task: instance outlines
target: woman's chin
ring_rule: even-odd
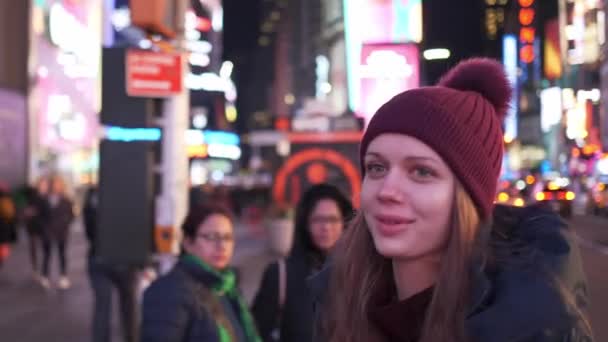
[[[395,241],[375,241],[374,243],[376,251],[382,256],[390,259],[397,258],[401,258],[406,256],[405,249],[402,245],[395,243]]]

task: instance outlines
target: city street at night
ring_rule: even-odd
[[[0,342],[608,342],[608,0],[0,0]],[[554,228],[560,221],[541,207],[567,219],[574,238],[564,241]],[[590,303],[581,300],[586,280]]]

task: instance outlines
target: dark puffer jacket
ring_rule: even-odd
[[[471,300],[465,325],[473,342],[589,342],[593,339],[583,327],[582,323],[571,314],[572,308],[567,307],[554,280],[559,280],[562,290],[571,296],[577,310],[584,311],[588,300],[587,288],[579,250],[572,233],[557,215],[536,207],[520,208],[497,206],[494,212],[494,220],[489,241],[492,246],[493,256],[474,276]],[[324,295],[329,283],[331,264],[310,280],[317,323],[323,320],[323,309]],[[314,341],[322,341],[319,337]]]
[[[215,276],[189,260],[181,259],[176,265],[174,269],[151,285],[144,294],[143,309],[143,319],[141,333],[141,342],[221,342],[216,321],[218,309],[222,311],[222,315],[233,330],[235,338],[232,342],[245,342],[246,338],[238,314],[238,304],[224,296],[217,296],[210,291],[211,285],[217,282]],[[209,296],[215,296],[220,305],[214,306]]]

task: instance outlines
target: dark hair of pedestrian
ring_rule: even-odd
[[[234,219],[233,215],[230,210],[222,206],[218,205],[202,205],[195,207],[191,208],[186,217],[182,226],[182,231],[185,237],[190,239],[194,239],[197,234],[199,228],[211,215],[218,214],[226,217],[233,221]]]
[[[322,183],[312,186],[302,195],[296,208],[295,219],[295,237],[294,244],[291,255],[299,253],[315,254],[315,256],[321,256],[321,251],[315,245],[309,232],[310,224],[310,217],[317,204],[322,200],[326,199],[333,200],[337,205],[345,222],[353,216],[353,208],[349,199],[336,187],[332,185]]]

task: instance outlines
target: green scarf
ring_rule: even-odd
[[[212,285],[212,291],[219,296],[226,296],[237,303],[239,308],[239,314],[245,333],[248,342],[262,342],[262,340],[259,336],[255,324],[248,307],[244,300],[240,294],[236,282],[236,275],[232,270],[228,269],[221,271],[216,270],[197,257],[191,254],[186,254],[183,258],[184,260],[189,261],[201,267],[206,271],[212,274],[218,278],[219,282]],[[220,338],[220,342],[232,342],[227,330],[224,326],[218,325],[218,334]]]

